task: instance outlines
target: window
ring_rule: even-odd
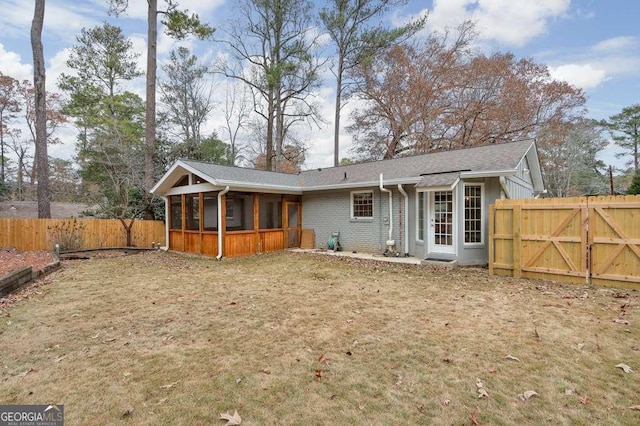
[[[199,176],[195,174],[192,174],[192,183],[195,184],[199,184],[207,182],[205,180]]]
[[[351,192],[351,216],[353,219],[364,218],[373,218],[373,191],[363,191],[359,192]]]
[[[254,212],[253,205],[254,195],[250,194],[234,192],[229,192],[226,197],[226,231],[254,230]]]
[[[418,192],[417,195],[417,228],[416,226],[417,232],[417,240],[424,241],[424,231],[425,211],[424,206],[425,208],[425,192]]]
[[[190,194],[185,196],[185,229],[199,231],[200,220],[199,201],[199,194]]]
[[[464,211],[465,216],[464,223],[464,241],[468,244],[482,244],[483,224],[482,212],[483,200],[483,184],[465,184],[465,192],[464,197],[465,207]]]
[[[217,193],[213,192],[203,194],[203,231],[218,231],[217,202]]]
[[[175,229],[182,230],[182,200],[180,195],[176,196],[170,196],[170,210],[171,214],[170,223],[170,228]]]
[[[261,194],[259,197],[259,229],[273,229],[282,228],[282,203],[280,195]]]

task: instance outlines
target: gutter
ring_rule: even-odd
[[[381,173],[379,177],[379,189],[383,192],[387,192],[389,195],[389,226],[388,237],[387,246],[392,241],[393,221],[393,214],[392,195],[392,191],[383,187],[383,174]],[[394,243],[390,245],[394,245]]]
[[[222,196],[229,192],[230,187],[226,185],[226,188],[218,193],[217,200],[217,211],[218,215],[217,219],[218,233],[218,254],[215,258],[219,261],[222,257],[223,241],[224,230],[222,228]]]
[[[401,184],[398,184],[398,188],[399,192],[403,195],[404,199],[404,212],[405,216],[404,227],[404,256],[409,256],[409,241],[408,237],[409,231],[409,223],[408,219],[409,205],[408,195],[403,188]]]

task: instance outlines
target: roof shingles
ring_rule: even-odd
[[[411,156],[373,162],[309,170],[294,174],[281,173],[245,168],[219,165],[188,160],[179,160],[184,164],[197,171],[202,177],[218,183],[265,187],[297,189],[302,191],[338,187],[347,187],[375,183],[382,173],[385,181],[414,182],[422,186],[431,185],[436,182],[455,180],[461,172],[502,172],[514,170],[533,144],[531,140],[522,141]],[[443,176],[427,178],[426,176]]]

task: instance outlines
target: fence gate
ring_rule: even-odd
[[[627,196],[623,197],[603,197],[525,200],[498,200],[490,213],[489,267],[491,273],[521,277],[549,279],[568,282],[640,288],[640,196]]]

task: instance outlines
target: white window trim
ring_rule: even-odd
[[[485,222],[486,216],[488,212],[484,210],[485,198],[485,184],[482,182],[471,182],[467,183],[465,182],[463,186],[463,207],[462,218],[463,226],[462,239],[464,246],[471,247],[484,246],[485,242],[484,238],[485,236]],[[480,242],[468,243],[465,241],[466,231],[466,225],[465,214],[466,206],[464,202],[464,198],[466,193],[466,188],[471,186],[480,187],[480,197],[481,207],[480,205],[481,212],[480,227],[481,237]]]
[[[420,194],[424,195],[423,196],[422,205],[423,203],[423,233],[426,233],[426,229],[424,223],[427,215],[427,211],[426,206],[424,206],[425,197],[429,194],[425,191],[416,190],[416,208],[415,212],[416,216],[416,242],[424,243],[425,239],[424,238],[424,234],[421,239],[420,230],[420,217],[419,213],[420,203]]]
[[[375,215],[375,205],[374,190],[362,190],[358,191],[350,191],[350,218],[353,220],[373,220]],[[363,194],[365,193],[371,194],[372,204],[372,216],[362,216],[356,217],[354,214],[354,195],[359,194]]]

